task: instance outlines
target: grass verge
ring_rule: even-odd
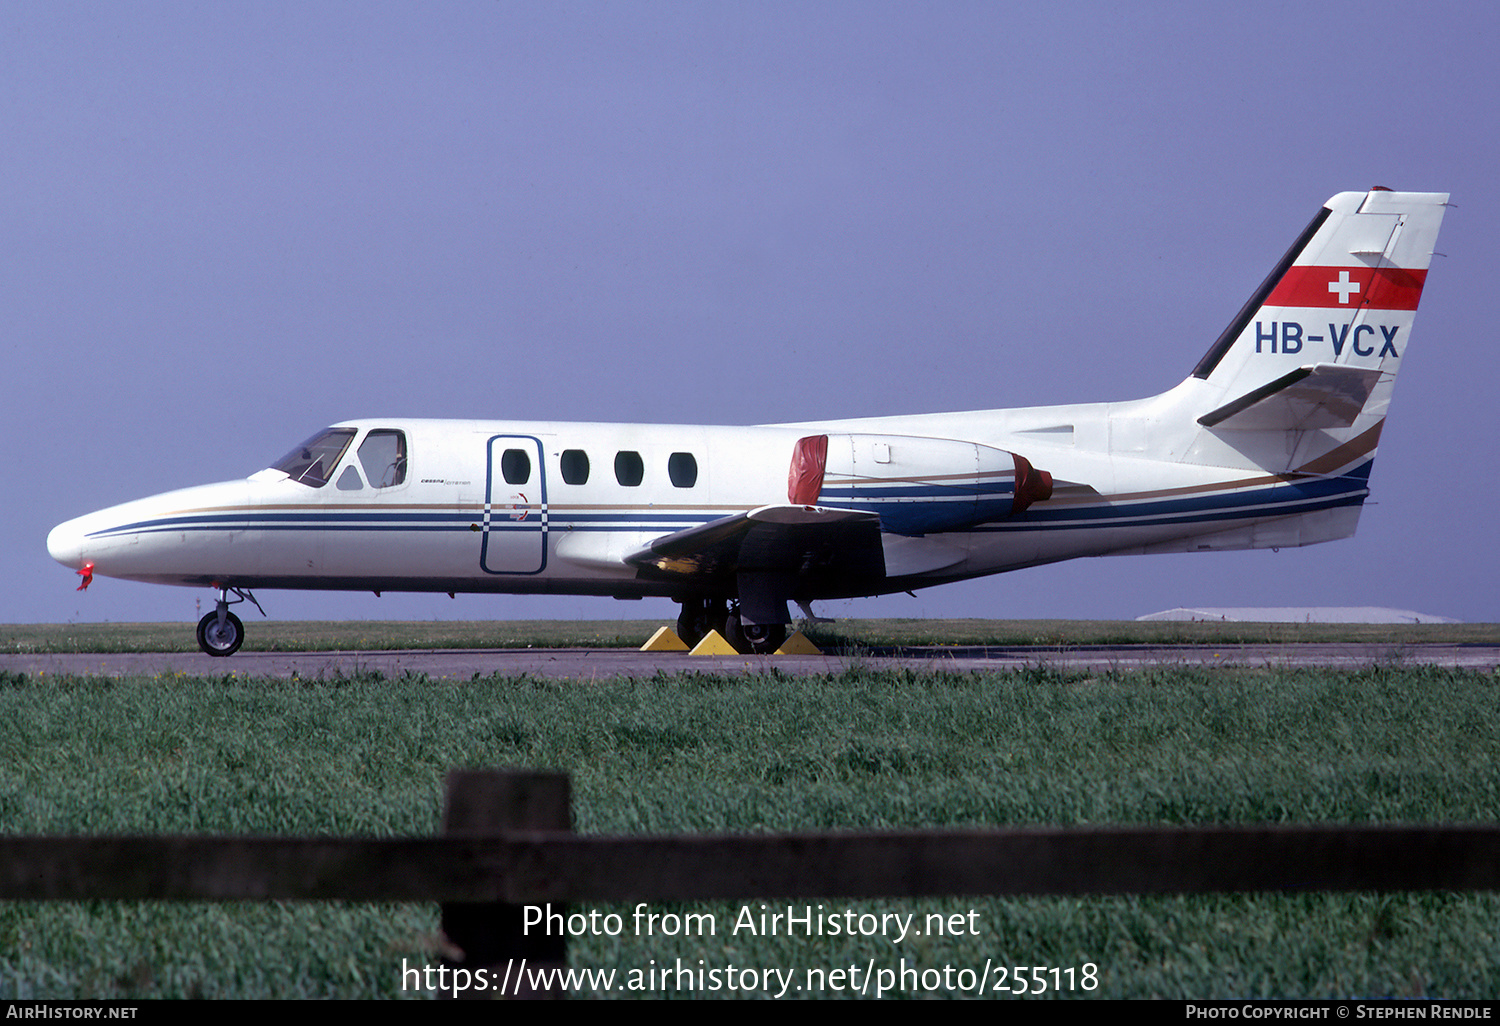
[[[815,625],[807,633],[825,650],[938,645],[967,646],[1134,644],[1378,643],[1403,644],[1500,643],[1500,624],[1292,624],[1055,620],[909,619],[866,619]],[[654,620],[544,621],[253,621],[247,622],[246,651],[326,651],[475,648],[640,647],[662,623]],[[198,650],[193,625],[177,623],[0,624],[0,652],[173,652]]]
[[[1114,823],[1492,821],[1500,802],[1500,732],[1492,714],[1500,683],[1491,675],[1430,668],[1380,667],[1358,672],[1169,668],[1129,674],[1067,673],[1041,668],[997,675],[854,669],[825,677],[679,675],[580,684],[500,676],[459,683],[369,675],[316,682],[227,678],[35,679],[13,674],[0,681],[0,823],[12,833],[130,833],[427,834],[437,830],[442,777],[453,766],[524,766],[572,773],[579,831],[631,833]],[[651,910],[711,912],[722,926],[714,937],[585,937],[572,944],[571,964],[620,972],[676,964],[806,971],[864,965],[981,968],[983,964],[1098,968],[1098,987],[1062,995],[1124,997],[1349,996],[1487,997],[1500,990],[1499,900],[1493,895],[1408,894],[896,901],[797,898],[792,904],[868,913],[975,913],[976,935],[907,939],[725,935],[747,903],[656,906]],[[177,905],[105,903],[0,905],[0,997],[402,997],[400,966],[438,961],[434,907],[318,904]]]

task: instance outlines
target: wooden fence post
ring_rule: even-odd
[[[443,903],[440,922],[447,941],[462,953],[461,960],[447,959],[448,969],[485,970],[493,982],[488,990],[472,989],[452,996],[475,999],[496,998],[562,998],[567,995],[555,980],[567,963],[566,936],[561,930],[548,933],[533,926],[529,937],[523,929],[524,903]],[[570,779],[567,774],[518,771],[455,770],[447,775],[443,834],[494,834],[508,830],[571,831]],[[551,988],[532,990],[530,983],[540,971],[553,981]],[[555,904],[550,910],[566,919],[568,908]],[[494,991],[502,978],[510,981],[502,995]],[[526,980],[520,980],[524,964]]]

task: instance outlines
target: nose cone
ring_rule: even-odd
[[[75,569],[81,568],[84,562],[83,551],[83,533],[79,521],[75,519],[59,525],[49,533],[47,541],[48,551],[52,558],[65,566]]]
[[[229,556],[242,559],[254,558],[253,546],[232,545],[244,531],[239,519],[250,506],[246,482],[238,481],[192,487],[136,500],[92,512],[55,526],[48,536],[49,555],[65,566],[95,576],[155,583],[199,585],[223,575],[233,574],[239,566]]]

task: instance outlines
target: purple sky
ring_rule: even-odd
[[[1184,377],[1326,198],[1376,185],[1453,194],[1357,537],[1310,549],[1083,560],[890,599],[821,604],[819,613],[844,616],[1127,617],[1175,606],[1387,605],[1472,620],[1500,621],[1493,498],[1500,361],[1492,283],[1500,146],[1500,7],[1470,3],[1039,4],[957,3],[72,3],[11,0],[0,13],[1,414],[10,439],[0,520],[0,622],[191,619],[212,593],[99,579],[87,593],[44,550],[54,523],[129,498],[254,473],[324,424],[364,415],[751,423],[1134,398],[1164,390]],[[668,601],[261,592],[272,618],[672,617]]]

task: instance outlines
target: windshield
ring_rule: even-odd
[[[356,433],[353,428],[329,428],[313,436],[293,449],[274,464],[273,468],[284,472],[293,480],[311,487],[320,487],[327,483],[336,465]]]

